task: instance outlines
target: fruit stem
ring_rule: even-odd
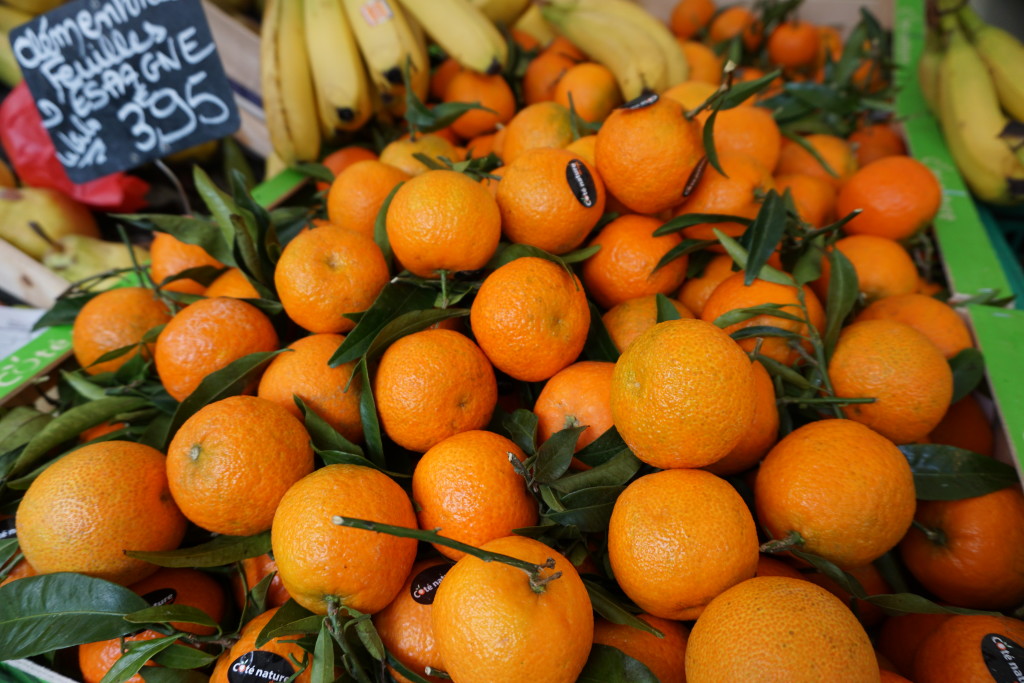
[[[948,544],[948,538],[942,530],[925,526],[916,520],[913,520],[911,525],[924,534],[930,542],[937,545],[944,546]]]
[[[766,542],[760,546],[759,551],[763,553],[778,553],[785,552],[805,544],[805,540],[799,532],[793,530],[783,539],[774,539]]]
[[[547,583],[561,576],[561,571],[542,578],[543,570],[555,567],[553,558],[549,558],[544,564],[535,564],[510,556],[483,550],[474,546],[441,536],[434,531],[395,526],[359,519],[335,515],[330,518],[333,524],[429,542],[458,550],[486,562],[501,562],[522,570],[529,576],[531,589],[539,593],[544,592]]]
[[[46,233],[42,226],[36,221],[29,221],[28,226],[52,248],[61,253],[64,251],[63,245],[56,241]]]

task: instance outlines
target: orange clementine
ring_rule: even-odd
[[[551,147],[561,149],[573,140],[569,109],[551,100],[529,105],[518,112],[505,128],[505,136],[501,153],[502,159],[507,163],[512,163],[520,155],[530,149]]]
[[[917,268],[907,251],[897,241],[872,235],[852,235],[837,240],[834,246],[851,262],[857,275],[859,290],[868,302],[892,296],[911,293],[916,290],[918,279]],[[811,285],[822,299],[827,298],[831,266],[827,259],[823,258],[822,276]]]
[[[878,625],[885,617],[884,611],[879,607],[869,602],[855,598],[836,582],[824,574],[815,571],[804,574],[805,579],[826,589],[848,606],[866,628]],[[853,576],[862,586],[868,596],[893,593],[892,589],[874,564],[868,564],[860,567],[849,568],[845,571]]]
[[[821,43],[821,37],[817,27],[805,21],[793,20],[779,24],[769,37],[767,43],[767,50],[768,58],[775,64],[788,69],[804,69],[814,65],[819,54]]]
[[[837,211],[842,217],[857,209],[862,211],[842,228],[848,234],[868,234],[900,240],[910,237],[928,225],[938,212],[942,199],[941,187],[931,170],[919,161],[906,156],[890,156],[871,162],[852,175],[842,187],[837,198]]]
[[[715,13],[716,7],[713,0],[679,0],[673,8],[669,20],[669,26],[673,33],[680,38],[688,39],[694,36],[708,25]]]
[[[724,151],[719,154],[719,161],[726,175],[721,174],[709,164],[704,170],[702,176],[696,186],[675,212],[676,216],[694,213],[714,213],[732,215],[753,219],[759,211],[765,194],[774,187],[774,181],[768,168],[756,159],[743,153]],[[741,235],[747,229],[742,223],[697,224],[684,228],[682,232],[684,237],[692,239],[715,239],[714,229],[733,237]]]
[[[747,8],[739,6],[726,7],[712,18],[708,27],[708,39],[712,44],[719,43],[742,36],[746,40],[746,34],[751,33],[757,22],[755,15]]]
[[[197,281],[187,278],[172,281],[164,284],[165,280],[192,268],[206,267],[223,268],[225,266],[206,252],[202,247],[180,241],[168,233],[156,232],[150,245],[150,276],[154,283],[169,291],[201,295],[207,288]]]
[[[684,624],[642,613],[635,616],[662,633],[660,637],[629,625],[616,624],[604,619],[597,619],[594,628],[594,643],[614,647],[647,666],[660,683],[684,683],[686,679],[684,670],[685,662],[686,641],[689,631]]]
[[[727,482],[703,470],[677,469],[645,475],[631,483],[615,502],[608,528],[608,557],[617,582],[627,596],[646,612],[668,619],[688,620],[698,618],[712,599],[723,591],[753,576],[757,566],[758,544],[754,521],[742,498]],[[684,500],[701,502],[693,505],[679,505]]]
[[[994,435],[992,423],[979,401],[970,394],[951,405],[939,423],[928,436],[928,442],[949,445],[984,455],[993,455]]]
[[[583,60],[569,54],[558,48],[553,49],[549,48],[543,51],[529,63],[524,73],[522,84],[524,100],[527,105],[531,105],[554,100],[554,93],[558,82],[568,70]]]
[[[251,590],[267,576],[273,575],[266,593],[266,605],[273,607],[279,607],[291,598],[281,581],[276,562],[271,553],[265,553],[252,558],[247,558],[242,561],[242,567],[244,574],[245,590]],[[244,604],[244,591],[239,600],[240,606]]]
[[[709,260],[700,274],[686,280],[678,292],[677,297],[681,303],[694,313],[697,318],[701,316],[707,301],[719,284],[733,274],[733,260],[728,254],[719,254],[714,256]]]
[[[916,293],[888,296],[873,302],[856,317],[856,321],[882,319],[893,320],[907,324],[923,334],[936,345],[946,358],[951,358],[964,349],[973,348],[973,343],[969,330],[958,313],[949,305],[935,298]]]
[[[907,155],[906,143],[891,123],[876,123],[859,128],[852,133],[847,138],[855,152],[859,166],[863,167],[876,160],[891,156]]]
[[[460,63],[452,57],[447,57],[432,71],[429,89],[431,99],[439,101],[443,99],[447,88],[453,77],[464,70]]]
[[[374,380],[373,388],[382,427],[389,437],[402,447],[423,453],[436,444],[458,432],[483,428],[490,419],[497,400],[497,387],[492,366],[478,346],[462,334],[447,329],[428,329],[403,337],[388,347],[380,361]]]
[[[589,328],[590,312],[585,293],[579,279],[552,261],[535,257],[522,257],[501,266],[486,277],[471,306],[470,323],[477,342],[493,366],[516,379],[533,382],[547,379],[576,360],[583,348]]]
[[[698,41],[680,39],[679,42],[690,68],[689,79],[693,81],[700,81],[716,86],[720,84],[725,61],[724,57],[718,55],[708,46]]]
[[[276,637],[257,647],[256,642],[260,634],[277,612],[279,608],[273,608],[252,619],[242,629],[238,639],[225,654],[223,658],[226,663],[222,666],[219,660],[217,668],[223,677],[219,679],[214,675],[211,679],[211,683],[226,683],[241,678],[253,667],[278,676],[282,676],[281,681],[298,674],[292,679],[294,683],[309,683],[312,679],[312,655],[296,643],[296,635],[284,635]],[[256,672],[250,672],[248,676],[254,676]]]
[[[585,430],[579,435],[575,448],[576,452],[591,443],[613,425],[610,409],[611,380],[614,364],[610,362],[592,361],[581,361],[562,369],[548,380],[538,396],[533,409],[538,418],[537,438],[539,443],[543,443],[555,433],[569,427],[586,426]]]
[[[705,80],[691,79],[675,85],[664,91],[661,97],[674,100],[681,104],[685,111],[693,110],[701,105],[719,89],[715,83],[710,83]],[[698,120],[703,124],[703,120],[698,116]]]
[[[337,175],[327,196],[327,214],[330,222],[338,226],[359,232],[370,238],[374,237],[375,221],[387,197],[397,185],[411,179],[412,175],[399,168],[377,160],[365,160],[353,164]]]
[[[824,134],[812,134],[805,137],[805,141],[811,146],[828,166],[827,168],[809,152],[796,142],[787,139],[783,141],[778,164],[774,171],[779,174],[803,173],[824,179],[838,189],[856,172],[856,159],[847,141],[835,136]]]
[[[37,573],[77,572],[125,585],[142,579],[158,570],[157,566],[125,555],[124,550],[163,551],[177,548],[184,535],[186,520],[172,498],[168,486],[163,454],[146,445],[114,440],[86,445],[53,462],[30,485],[17,509],[16,528],[21,551]]]
[[[952,615],[948,614],[925,614],[911,613],[888,617],[878,631],[877,649],[894,664],[899,673],[909,676],[913,675],[915,655],[922,642]]]
[[[500,74],[488,75],[469,70],[462,70],[452,76],[444,92],[443,101],[448,102],[476,103],[486,109],[473,109],[465,112],[451,124],[451,129],[462,138],[471,138],[494,131],[498,124],[505,124],[512,118],[516,109],[515,96],[507,81]]]
[[[776,175],[774,179],[776,190],[781,194],[789,190],[798,214],[803,221],[817,228],[823,227],[834,220],[837,193],[833,185],[820,177],[797,173]]]
[[[243,272],[238,268],[230,268],[219,276],[205,289],[204,296],[211,298],[215,298],[219,296],[225,296],[237,298],[260,298],[259,294]]]
[[[623,98],[614,74],[604,65],[593,62],[583,62],[568,69],[557,82],[553,95],[553,101],[568,109],[572,109],[584,120],[591,123],[601,122],[618,106],[622,104]]]
[[[617,304],[611,308],[602,316],[602,320],[613,342],[621,354],[640,334],[657,323],[657,314],[656,295],[648,295],[627,300]],[[692,318],[696,316],[677,300],[668,299],[680,318]]]
[[[803,580],[803,575],[791,566],[781,561],[765,555],[760,555],[758,559],[758,566],[756,576],[780,576]]]
[[[782,142],[781,132],[771,113],[766,108],[755,106],[742,106],[719,111],[714,124],[714,135],[715,147],[719,155],[728,155],[732,153],[740,153],[756,159],[771,173],[778,163]],[[721,163],[731,177],[734,173],[726,167],[724,158]]]
[[[115,371],[141,352],[148,358],[152,355],[154,343],[143,344],[144,336],[152,329],[166,323],[172,318],[165,302],[156,296],[152,290],[142,287],[121,287],[103,292],[90,299],[79,312],[72,327],[71,342],[76,361],[91,375]],[[98,363],[98,359],[109,352],[128,346],[136,347],[116,358]]]
[[[896,545],[910,526],[915,507],[915,492],[912,473],[906,459],[892,442],[861,424],[851,420],[828,419],[805,424],[783,438],[762,461],[755,483],[755,498],[758,519],[775,539],[784,539],[795,530],[804,540],[803,549],[826,558],[842,567],[859,567],[873,561]]]
[[[1002,616],[966,615],[955,615],[944,622],[921,643],[914,660],[913,679],[916,683],[937,683],[949,681],[1015,680],[1011,677],[1019,678],[1020,666],[1018,662],[1024,641],[1024,621]]]
[[[322,159],[321,163],[331,171],[335,177],[356,162],[366,160],[374,160],[378,158],[375,152],[367,148],[355,145],[350,145],[339,149],[329,154]],[[322,181],[317,181],[317,191],[329,190],[330,184]]]
[[[779,425],[779,414],[776,402],[775,389],[770,375],[760,362],[754,361],[752,365],[756,398],[753,419],[737,445],[723,458],[705,467],[709,471],[720,476],[736,474],[747,470],[757,464],[777,441]]]

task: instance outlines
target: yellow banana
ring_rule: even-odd
[[[944,21],[944,28],[948,33],[948,43],[939,66],[938,88],[940,117],[946,142],[965,180],[973,192],[982,200],[995,203],[1011,203],[1018,199],[1015,189],[1024,178],[1024,166],[1006,141],[1000,137],[1009,121],[1000,108],[996,89],[985,63],[954,21]]]
[[[927,33],[925,47],[919,59],[918,66],[918,79],[923,96],[929,108],[934,114],[938,115],[938,71],[942,56],[942,41],[938,31],[930,29]]]
[[[411,85],[415,94],[422,100],[426,98],[430,81],[429,60],[425,43],[418,30],[399,4],[393,0],[342,0],[345,11],[372,81],[383,105],[390,111],[398,115],[404,113],[405,101],[405,91],[403,73],[408,64]]]
[[[536,4],[531,4],[520,17],[513,27],[516,31],[521,31],[535,38],[541,46],[545,46],[555,39],[557,35],[544,18],[540,6]]]
[[[402,5],[423,27],[428,35],[451,57],[468,69],[483,73],[500,73],[507,61],[507,45],[504,38],[495,26],[476,5],[467,0],[401,0]]]
[[[318,158],[321,139],[317,107],[309,61],[304,42],[305,38],[303,24],[304,0],[267,0],[261,30],[260,52],[261,86],[267,126],[272,146],[279,157],[286,163],[314,160]]]
[[[1002,106],[1015,119],[1024,120],[1024,78],[1021,71],[1024,66],[1024,45],[1013,35],[1002,29],[985,23],[975,11],[965,5],[959,12],[959,18],[969,33],[975,48],[988,67]]]
[[[29,14],[35,16],[52,10],[64,4],[67,0],[4,0],[5,4],[15,9]]]
[[[667,65],[662,52],[643,29],[609,13],[582,8],[581,3],[570,2],[546,4],[542,9],[543,16],[558,31],[593,59],[607,67],[615,76],[625,100],[632,100],[646,91],[662,92],[667,86]]]
[[[22,78],[20,67],[17,62],[10,44],[9,35],[10,30],[32,19],[32,15],[20,10],[0,5],[0,82],[12,87],[21,82]]]
[[[471,0],[473,4],[477,6],[490,21],[497,25],[511,27],[523,14],[531,4],[530,0]]]
[[[340,0],[305,0],[304,24],[306,43],[317,100],[319,118],[324,137],[329,139],[338,131],[351,131],[360,128],[372,114],[370,85],[357,43]]]

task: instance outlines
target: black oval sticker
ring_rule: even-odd
[[[998,634],[990,633],[983,637],[981,646],[983,659],[994,680],[998,683],[1024,683],[1024,648],[1006,636]]]
[[[175,603],[177,594],[175,589],[171,588],[160,588],[147,593],[141,597],[152,607],[157,607]]]
[[[411,596],[418,604],[429,605],[433,603],[437,588],[448,571],[454,565],[446,562],[440,564],[431,566],[419,572],[412,582],[410,588]]]
[[[576,159],[569,161],[566,167],[566,178],[570,188],[576,198],[584,207],[589,208],[593,207],[596,201],[596,190],[592,175],[584,163]]]
[[[229,668],[227,676],[229,683],[279,683],[285,681],[295,673],[295,669],[285,657],[268,651],[254,650],[241,655],[232,662]]]
[[[9,517],[4,519],[0,519],[0,540],[15,537],[17,534],[15,524],[15,518]]]
[[[660,99],[658,93],[651,91],[644,91],[637,97],[619,106],[619,109],[636,110],[648,107],[654,104]]]

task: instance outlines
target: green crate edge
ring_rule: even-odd
[[[903,121],[911,154],[935,171],[943,189],[943,204],[934,222],[935,235],[954,299],[961,300],[996,290],[1001,295],[1017,294],[1018,299],[1024,299],[1024,291],[1014,288],[1012,280],[1024,282],[1012,259],[1004,263],[944,141],[939,125],[927,107],[917,77],[917,62],[923,50],[926,30],[924,0],[894,0],[893,50],[899,91],[896,98],[896,112]],[[1024,479],[1024,387],[1017,378],[1020,360],[1024,355],[1024,311],[969,304],[967,312],[977,343],[985,358],[986,374],[1007,440],[1011,459]]]

